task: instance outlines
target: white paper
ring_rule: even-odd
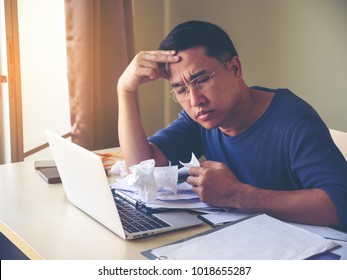
[[[221,225],[226,223],[236,221],[254,214],[252,214],[236,210],[233,211],[225,212],[212,213],[208,214],[201,215],[212,224],[215,225]]]
[[[111,166],[110,173],[114,175],[120,176],[122,178],[128,175],[127,169],[126,168],[125,161],[123,160],[117,160],[115,164]]]
[[[162,189],[165,189],[170,191],[174,194],[178,193],[177,192],[177,188],[178,170],[178,166],[165,166],[163,167],[155,167],[154,170],[154,177],[157,188],[158,191]]]
[[[123,186],[127,186],[137,191],[141,201],[146,202],[153,201],[157,198],[157,194],[158,190],[165,189],[166,191],[170,191],[174,194],[178,193],[177,192],[178,166],[155,167],[155,161],[152,159],[143,161],[136,165],[134,165],[129,168],[130,174],[124,173],[124,166],[122,162],[119,162],[111,168],[113,174],[118,173],[123,176],[116,181]]]
[[[329,239],[338,240],[342,241],[347,242],[347,233],[342,232],[329,227],[319,226],[302,224],[294,223],[289,223],[291,224],[309,231]]]
[[[146,207],[156,209],[160,208],[175,209],[189,209],[199,211],[209,211],[213,210],[215,211],[221,208],[212,207],[205,203],[201,202],[197,194],[192,191],[192,186],[185,182],[177,186],[177,193],[168,192],[165,188],[161,188],[157,193],[157,198],[152,201],[145,202]],[[132,186],[122,184],[122,181],[117,181],[111,184],[111,188],[120,190],[129,196],[138,201],[144,202],[141,197],[137,190]]]
[[[143,201],[147,202],[155,199],[157,194],[157,188],[154,177],[154,172],[155,160],[147,160],[140,163],[129,168],[131,172],[126,178],[128,184],[134,186],[139,193]]]
[[[190,162],[186,163],[184,163],[180,161],[180,163],[183,167],[179,169],[178,170],[178,176],[184,176],[189,174],[189,169],[191,166],[195,166],[196,167],[200,166],[200,163],[194,154],[192,152],[192,156]]]
[[[162,201],[170,201],[166,208],[178,208],[180,209],[189,207],[194,204],[198,208],[210,208],[205,204],[200,202],[197,194],[192,191],[192,186],[186,183],[177,185],[179,173],[188,173],[188,168],[191,166],[199,166],[199,162],[193,153],[189,163],[180,163],[187,169],[183,170],[175,166],[155,167],[155,162],[153,159],[144,161],[129,168],[131,173],[127,174],[125,170],[125,165],[124,161],[117,162],[111,169],[112,174],[117,174],[121,177],[116,182],[112,184],[113,188],[127,191],[135,199],[146,203],[146,207],[159,208],[165,207]],[[191,201],[187,203],[186,199]],[[175,204],[171,202],[175,200]]]
[[[332,241],[297,227],[288,224],[263,214],[232,225],[210,233],[205,235],[193,238],[184,242],[169,245],[151,250],[153,254],[158,257],[165,257],[169,259],[180,260],[278,260],[289,260],[304,259],[333,248],[338,245]]]

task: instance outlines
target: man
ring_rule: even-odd
[[[176,26],[161,44],[158,51],[142,51],[134,58],[118,81],[119,115],[119,138],[126,165],[130,166],[151,158],[155,159],[157,166],[177,164],[181,161],[189,161],[192,153],[198,157],[205,156],[207,160],[198,167],[190,167],[188,181],[203,202],[222,207],[232,207],[249,211],[266,213],[280,219],[295,222],[338,227],[347,231],[347,165],[342,155],[333,142],[326,126],[311,106],[286,89],[275,90],[256,87],[248,87],[243,80],[241,64],[236,51],[228,35],[217,26],[206,22],[190,21]],[[171,95],[184,109],[177,119],[166,128],[147,139],[144,132],[136,104],[136,92],[140,85],[161,78],[169,79],[172,87]]]

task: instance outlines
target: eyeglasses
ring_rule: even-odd
[[[213,77],[219,69],[223,67],[226,63],[228,61],[226,61],[220,65],[215,71],[210,74],[203,74],[197,77],[190,81],[188,85],[177,86],[171,90],[169,96],[176,102],[182,102],[189,99],[190,95],[190,91],[189,87],[197,91],[202,91],[207,89],[213,85]]]

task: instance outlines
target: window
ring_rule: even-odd
[[[13,26],[18,25],[18,41],[7,42],[7,57],[13,56],[18,65],[8,63],[9,72],[17,73],[16,77],[8,76],[9,100],[3,103],[0,121],[2,120],[3,136],[10,134],[11,161],[18,161],[31,156],[45,146],[46,141],[44,129],[49,129],[61,135],[69,134],[71,128],[69,103],[66,53],[65,22],[64,0],[30,0],[0,0],[4,2],[6,23],[6,34],[9,30],[8,22],[10,17]],[[2,139],[2,147],[4,154],[8,153],[9,147],[8,139]],[[11,78],[15,82],[15,90],[11,86]],[[10,39],[15,37],[16,30],[12,29],[12,35]],[[4,162],[8,162],[9,158],[2,157]],[[2,97],[8,93],[2,91]],[[8,121],[10,125],[10,133],[8,131]],[[7,106],[10,113],[6,114]],[[18,53],[12,50],[18,48]],[[15,126],[17,131],[12,131]]]

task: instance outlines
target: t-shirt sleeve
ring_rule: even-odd
[[[301,184],[305,188],[320,188],[327,193],[336,206],[341,226],[343,230],[347,230],[347,163],[342,154],[333,142],[328,129],[319,117],[310,116],[297,122],[294,128],[290,131],[287,139],[290,139],[288,145],[289,149],[288,151],[293,174],[300,180]]]

